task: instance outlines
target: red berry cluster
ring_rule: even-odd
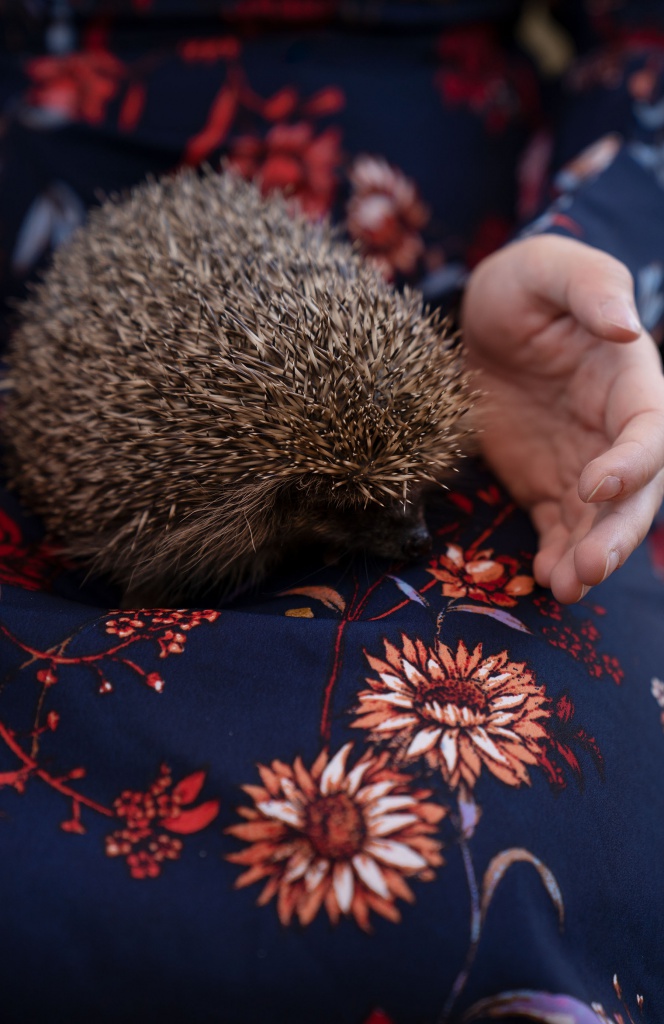
[[[533,603],[535,607],[539,610],[541,614],[557,621],[562,621],[562,606],[554,599],[545,594],[543,594],[534,598]]]
[[[198,626],[204,621],[212,623],[219,617],[220,612],[212,610],[176,610],[159,609],[152,611],[131,612],[114,616],[106,621],[105,628],[107,634],[116,636],[120,639],[147,640],[155,639],[159,646],[159,658],[165,658],[172,654],[179,654],[183,652],[187,632]]]
[[[163,833],[154,833],[153,826],[179,814],[181,801],[176,792],[167,792],[174,783],[168,765],[161,765],[159,776],[146,792],[126,790],[113,802],[117,817],[126,819],[126,826],[106,837],[106,855],[111,856],[125,856],[132,877],[140,879],[157,877],[160,873],[162,861],[178,859],[183,845],[181,840]]]
[[[542,626],[542,633],[552,645],[566,651],[576,660],[584,663],[592,677],[598,679],[607,674],[618,685],[623,681],[624,673],[617,658],[607,654],[600,654],[595,648],[602,635],[591,619],[584,620],[576,628],[569,623],[563,624],[563,607],[551,597],[544,595],[534,599],[534,603],[540,612],[556,624]],[[604,609],[596,606],[593,610],[599,614],[604,614]]]

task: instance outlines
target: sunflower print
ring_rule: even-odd
[[[226,832],[250,844],[243,851],[226,855],[229,861],[247,867],[235,882],[236,889],[267,880],[256,902],[263,906],[276,897],[279,921],[287,927],[295,914],[301,925],[309,925],[323,906],[334,925],[344,916],[352,917],[364,931],[370,931],[370,911],[396,923],[402,919],[396,900],[414,901],[415,896],[406,879],[429,881],[435,877],[433,869],[443,864],[440,841],[433,836],[447,809],[428,800],[430,790],[413,789],[410,778],[387,767],[388,755],[366,751],[350,770],[347,765],[353,742],[343,745],[331,759],[324,749],[308,771],[298,756],[292,766],[276,760],[269,766],[257,765],[263,786],[248,785],[243,787],[255,806],[237,808],[244,822],[230,826]]]
[[[511,661],[507,650],[485,658],[481,643],[470,653],[461,639],[455,652],[440,641],[430,650],[418,639],[414,642],[402,634],[402,650],[385,640],[385,660],[364,653],[377,678],[367,678],[370,689],[361,691],[353,727],[368,730],[373,742],[386,741],[398,749],[401,760],[408,762],[424,757],[431,768],[439,769],[448,786],[455,788],[462,782],[472,790],[484,766],[503,783],[516,787],[530,782],[528,767],[537,765],[548,734],[544,723],[551,715],[551,707],[544,688],[536,684],[534,674],[525,664]]]

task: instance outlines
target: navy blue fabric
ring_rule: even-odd
[[[658,1022],[664,1012],[664,901],[661,878],[664,810],[664,527],[658,526],[625,567],[572,608],[561,607],[531,578],[535,539],[530,523],[481,465],[469,461],[450,495],[433,499],[427,513],[435,548],[423,562],[400,566],[362,557],[329,564],[321,551],[301,551],[260,587],[216,608],[119,612],[116,589],[57,559],[37,523],[6,489],[0,497],[0,1016],[9,1023],[432,1024],[439,1021]],[[661,152],[664,8],[659,4],[627,5],[576,26],[583,51],[553,92],[511,40],[512,4],[230,4],[197,6],[134,0],[115,23],[104,4],[60,6],[55,21],[16,21],[15,38],[74,44],[69,52],[8,52],[3,55],[0,221],[4,297],[16,298],[100,195],[184,164],[227,159],[269,187],[290,187],[313,217],[330,212],[396,284],[415,283],[435,302],[453,305],[472,265],[521,230],[562,232],[616,254],[634,272],[641,316],[657,336],[664,316]]]

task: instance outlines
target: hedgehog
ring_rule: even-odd
[[[397,561],[425,556],[432,543],[422,514],[425,491],[448,480],[463,450],[472,396],[457,339],[440,313],[424,308],[419,292],[396,289],[326,221],[309,221],[285,195],[263,196],[258,186],[231,172],[206,169],[146,181],[127,194],[106,199],[56,253],[46,274],[23,302],[9,349],[8,389],[4,412],[10,481],[63,552],[122,587],[124,607],[177,606],[219,587],[232,591],[260,580],[287,552],[318,541],[340,553],[361,549]]]

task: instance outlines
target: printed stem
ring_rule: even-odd
[[[41,692],[38,699],[33,728],[33,738],[31,748],[31,758],[36,760],[39,750],[39,735],[38,731],[39,727],[39,721],[41,714],[48,687],[46,684],[42,684]]]
[[[73,640],[83,632],[89,628],[94,627],[105,619],[108,615],[103,615],[87,621],[78,626],[75,630],[57,645],[50,649],[58,655],[63,655],[66,649]]]
[[[31,656],[31,660],[45,660],[54,665],[70,665],[91,664],[104,658],[111,657],[144,637],[140,636],[134,636],[112,648],[92,655],[66,656],[52,652],[58,648],[43,651],[33,648],[18,639],[4,624],[0,623],[0,632],[21,649]]]
[[[119,659],[112,659],[122,664],[135,671],[138,675],[144,679],[146,678],[148,674],[146,670],[145,670],[134,662],[129,659],[125,658]]]
[[[322,740],[325,744],[329,743],[331,731],[331,709],[333,692],[340,672],[342,657],[342,646],[345,629],[349,622],[354,621],[358,609],[354,607],[360,583],[356,580],[353,595],[348,605],[345,613],[338,625],[334,645],[334,655],[331,673],[324,691],[320,731]]]
[[[470,943],[463,966],[454,983],[437,1024],[447,1024],[453,1006],[466,984],[475,959],[481,935],[482,920],[481,915],[479,890],[469,848],[466,840],[460,839],[459,845],[462,855],[469,888],[471,904],[470,937]]]
[[[409,599],[405,599],[385,612],[371,618],[367,621],[378,621],[384,618],[388,617],[392,614],[398,611],[409,604]]]
[[[508,517],[516,508],[515,503],[508,503],[498,514],[490,526],[485,529],[466,551],[467,560],[472,559],[485,541],[489,539],[492,534]]]
[[[446,616],[449,611],[454,609],[457,599],[452,597],[438,615],[436,621],[436,637],[439,638],[441,633]]]
[[[384,573],[369,587],[359,602],[357,606],[353,611],[351,617],[353,621],[357,621],[364,610],[371,596],[374,592],[384,581],[389,574],[390,573]]]
[[[378,621],[389,616],[404,607],[409,603],[410,599],[407,598],[402,601],[385,612],[371,618],[367,621]],[[439,580],[433,579],[421,587],[418,593],[422,594],[435,586],[438,581]]]
[[[46,784],[74,801],[74,804],[82,804],[97,812],[109,817],[115,816],[111,810],[78,793],[60,781],[38,766],[37,762],[26,753],[15,740],[11,732],[0,721],[0,737],[9,748],[30,771],[42,779]]]

